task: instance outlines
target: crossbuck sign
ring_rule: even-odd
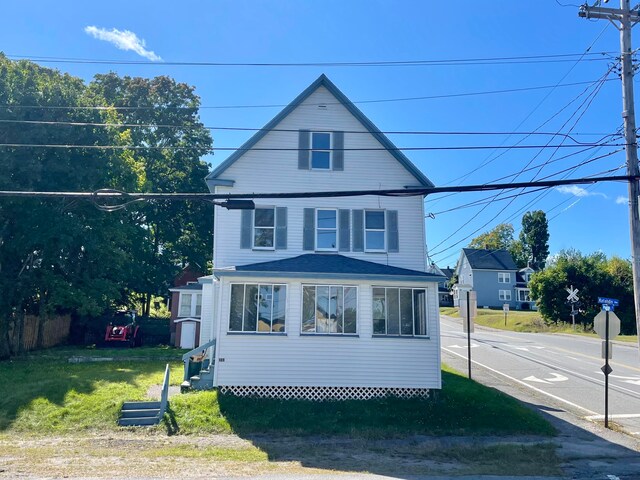
[[[577,295],[579,289],[575,288],[571,285],[571,288],[566,288],[566,290],[569,294],[567,298],[568,302],[576,302],[580,299]]]

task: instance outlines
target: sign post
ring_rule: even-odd
[[[575,329],[575,317],[578,312],[579,311],[575,309],[575,305],[579,302],[579,298],[577,295],[579,289],[575,288],[575,290],[572,284],[571,287],[565,289],[569,294],[567,301],[571,304],[571,308],[572,324],[574,331]]]
[[[474,330],[474,326],[473,321],[477,314],[477,297],[475,291],[466,291],[466,301],[462,300],[460,303],[460,312],[463,319],[463,331],[467,333],[468,366],[468,378],[471,379],[471,334]]]
[[[504,325],[506,328],[507,324],[507,317],[509,310],[509,305],[508,303],[504,303],[503,305],[504,317]]]
[[[611,347],[610,340],[620,334],[620,320],[612,310],[612,307],[618,305],[618,301],[614,299],[603,298],[599,297],[597,301],[603,305],[603,310],[597,314],[594,320],[594,329],[599,336],[604,339],[602,353],[605,360],[605,364],[601,369],[605,375],[604,420],[605,428],[609,428],[608,413],[608,396],[609,384],[608,379],[612,369],[609,364],[609,360],[611,356]]]

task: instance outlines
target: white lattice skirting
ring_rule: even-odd
[[[354,399],[365,400],[392,396],[402,398],[427,398],[429,394],[429,389],[421,388],[400,388],[378,387],[323,387],[301,386],[220,386],[218,391],[222,394],[229,394],[244,397],[253,397],[287,399],[300,399],[316,401],[329,400],[347,400]]]

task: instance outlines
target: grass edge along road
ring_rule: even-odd
[[[231,465],[261,465],[260,469],[298,465],[352,471],[391,472],[389,464],[399,466],[403,458],[415,459],[415,474],[445,472],[449,468],[459,473],[534,474],[527,459],[545,463],[548,474],[558,473],[558,462],[551,440],[555,430],[541,416],[507,395],[469,380],[445,366],[443,370],[443,389],[436,400],[386,398],[377,400],[315,402],[218,396],[215,391],[189,393],[172,397],[164,424],[150,429],[121,429],[115,424],[122,401],[144,399],[150,386],[160,384],[165,361],[153,360],[152,352],[146,352],[148,360],[68,363],[68,357],[92,355],[88,349],[67,349],[45,351],[46,361],[36,354],[0,364],[0,384],[12,386],[12,394],[0,399],[0,470],[19,462],[24,468],[36,469],[49,464],[47,455],[55,450],[53,457],[81,455],[95,458],[96,465],[114,453],[98,441],[105,438],[115,444],[128,437],[126,444],[140,444],[116,454],[125,457],[139,452],[141,457],[165,464],[177,459],[202,458]],[[171,362],[172,383],[178,385],[182,377],[182,363]],[[207,445],[208,438],[219,438],[219,444]],[[365,455],[366,461],[358,461],[359,455]],[[59,475],[73,474],[69,469]],[[54,449],[50,442],[61,444]],[[166,356],[166,349],[157,353]]]
[[[505,315],[503,309],[484,309],[478,308],[474,324],[497,329],[517,332],[540,333],[555,333],[572,334],[586,336],[594,338],[600,338],[592,330],[584,331],[582,325],[577,325],[575,331],[570,323],[562,322],[548,326],[537,311],[510,310],[507,314],[507,322],[505,327]],[[461,318],[457,307],[440,307],[440,314],[454,318]],[[615,340],[620,341],[637,343],[637,335],[618,335]]]

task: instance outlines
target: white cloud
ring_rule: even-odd
[[[586,189],[582,187],[575,185],[568,185],[564,186],[560,186],[556,188],[559,192],[573,195],[577,197],[597,196],[601,196],[604,198],[608,198],[604,193],[598,192],[590,192]]]
[[[628,204],[629,200],[628,197],[620,196],[618,196],[615,201],[616,204],[624,205]]]
[[[95,26],[87,26],[84,30],[87,34],[97,39],[109,42],[119,49],[127,51],[132,51],[143,57],[153,61],[162,61],[161,57],[157,55],[152,51],[145,49],[146,45],[144,40],[138,37],[135,33],[128,30],[121,31],[115,28],[108,30],[103,28],[99,28]]]

